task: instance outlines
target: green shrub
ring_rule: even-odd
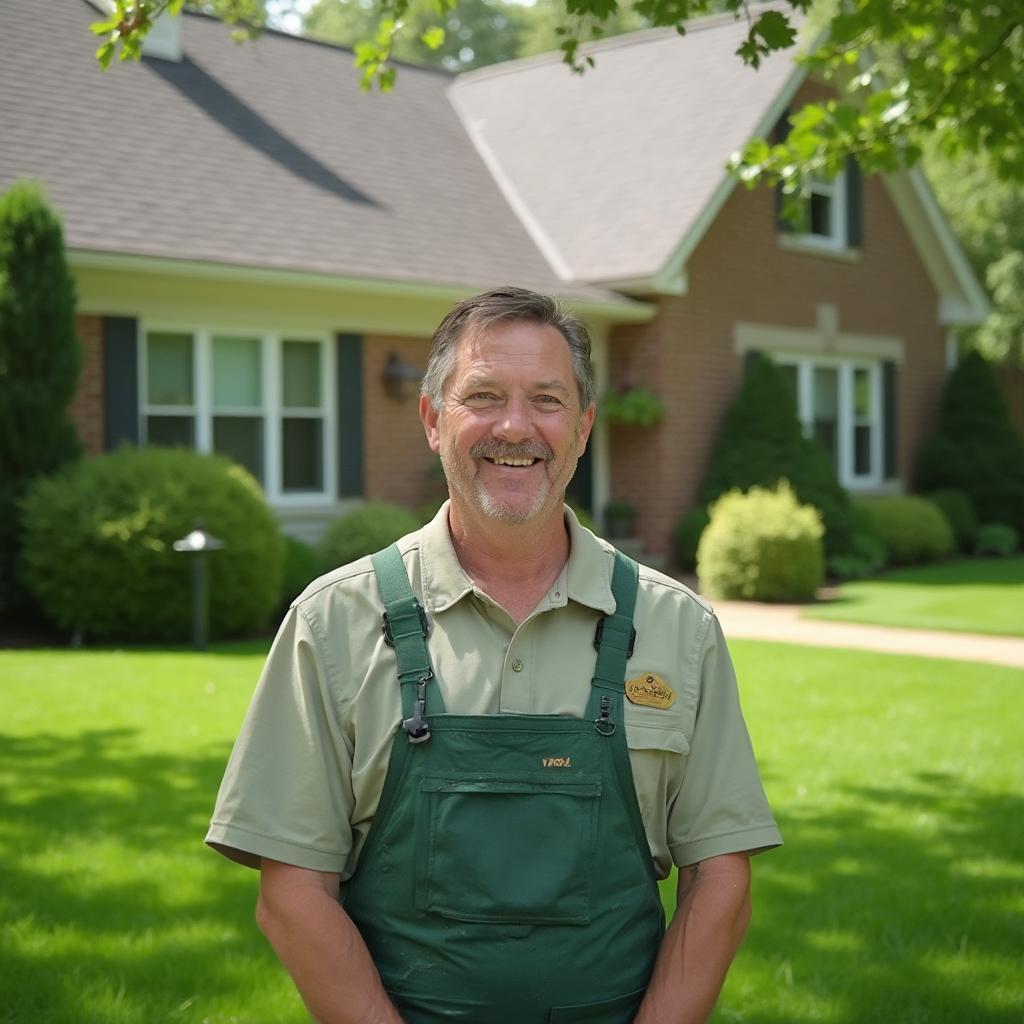
[[[755,486],[748,492],[730,491],[711,507],[710,521],[700,540],[697,556],[697,569],[702,591],[712,597],[769,601],[798,601],[812,599],[824,578],[823,528],[820,515],[812,506],[799,504],[789,485],[784,480],[773,492]]]
[[[926,499],[918,496],[883,496],[885,497],[857,498],[855,502],[872,527],[872,532],[882,540],[888,552],[888,563],[895,566],[931,562],[950,554],[954,549],[954,535],[949,522],[939,508]]]
[[[819,441],[805,437],[798,419],[792,388],[769,358],[759,357],[749,368],[737,397],[727,412],[711,458],[710,468],[699,494],[699,503],[706,506],[730,489],[746,490],[753,486],[773,487],[782,479],[787,479],[800,503],[812,505],[820,511],[825,530],[825,550],[830,555],[849,552],[853,534],[853,514],[849,496],[839,483],[832,460]]]
[[[873,532],[855,528],[852,538],[851,548],[848,553],[831,556],[827,561],[827,568],[830,575],[837,578],[850,580],[867,578],[876,575],[887,563],[888,553],[884,542]]]
[[[0,199],[0,608],[24,610],[28,602],[20,581],[21,574],[19,505],[33,479],[52,472],[80,456],[80,443],[67,412],[78,378],[82,354],[74,327],[75,287],[66,259],[61,221],[34,182],[16,182]]]
[[[1020,534],[1014,528],[1002,523],[990,523],[981,526],[978,530],[975,545],[975,555],[993,555],[1001,557],[1006,557],[1015,553],[1020,546]]]
[[[197,518],[225,547],[209,554],[211,637],[243,634],[263,630],[279,598],[284,543],[275,517],[265,502],[258,484],[246,471],[224,458],[178,449],[124,447],[114,453],[87,460],[33,485],[24,503],[24,553],[27,583],[56,624],[99,638],[144,641],[186,640],[190,634],[191,612],[190,556],[173,551],[173,542],[191,531]]]
[[[310,582],[320,575],[320,559],[315,549],[310,545],[294,537],[286,536],[282,581],[278,604],[285,608],[303,591]]]
[[[696,570],[698,545],[702,534],[710,521],[710,517],[706,507],[698,506],[687,512],[677,524],[673,533],[675,559],[678,566],[685,571],[690,572]]]
[[[926,497],[942,511],[952,528],[957,550],[964,552],[973,551],[978,528],[977,517],[970,499],[964,491],[951,488],[932,491]]]
[[[404,507],[378,502],[371,502],[354,509],[333,521],[326,532],[320,546],[321,567],[326,571],[351,562],[382,549],[401,537],[420,528],[421,524],[415,515]]]
[[[915,476],[917,490],[926,491],[950,487],[962,490],[969,496],[979,521],[1007,523],[1019,531],[1024,530],[1024,443],[1011,422],[1005,400],[991,367],[977,351],[971,351],[949,375],[942,400],[937,434],[922,447],[918,457]]]

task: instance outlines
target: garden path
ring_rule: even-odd
[[[813,646],[838,647],[996,664],[1024,669],[1024,639],[969,633],[887,627],[806,619],[801,617],[801,606],[752,602],[720,601],[713,604],[727,638],[750,638]]]

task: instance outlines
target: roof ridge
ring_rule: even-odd
[[[679,33],[673,26],[658,26],[621,33],[587,41],[580,44],[580,52],[584,54],[595,54],[610,50],[643,44],[662,38],[684,38],[693,34],[734,24],[742,19],[742,13],[725,11],[697,18],[687,25],[685,33]],[[557,50],[519,58],[454,74],[457,85],[464,81],[481,79],[519,72],[530,67],[563,61],[563,54]],[[763,9],[782,9],[789,5],[782,0],[753,0],[750,7],[757,12]]]

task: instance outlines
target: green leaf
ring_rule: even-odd
[[[779,50],[787,48],[795,42],[796,32],[784,13],[774,10],[770,10],[761,14],[755,22],[751,30],[763,39],[769,50]]]
[[[437,50],[445,43],[445,29],[438,26],[434,26],[421,35],[420,39],[430,50]]]
[[[91,32],[98,35],[103,35],[115,31],[120,23],[118,18],[114,17],[104,21],[91,23],[89,27]]]
[[[109,69],[115,50],[115,43],[111,40],[107,40],[96,50],[95,57],[103,70]]]

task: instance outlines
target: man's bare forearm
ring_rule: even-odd
[[[337,901],[338,876],[310,871],[263,859],[257,921],[279,958],[291,975],[309,1011],[320,1024],[402,1024],[401,1019],[389,999],[359,931]]]
[[[741,942],[750,918],[749,881],[751,876],[747,854],[728,854],[679,871],[677,912],[663,939],[647,993],[634,1024],[704,1024],[713,1008],[730,965]]]

